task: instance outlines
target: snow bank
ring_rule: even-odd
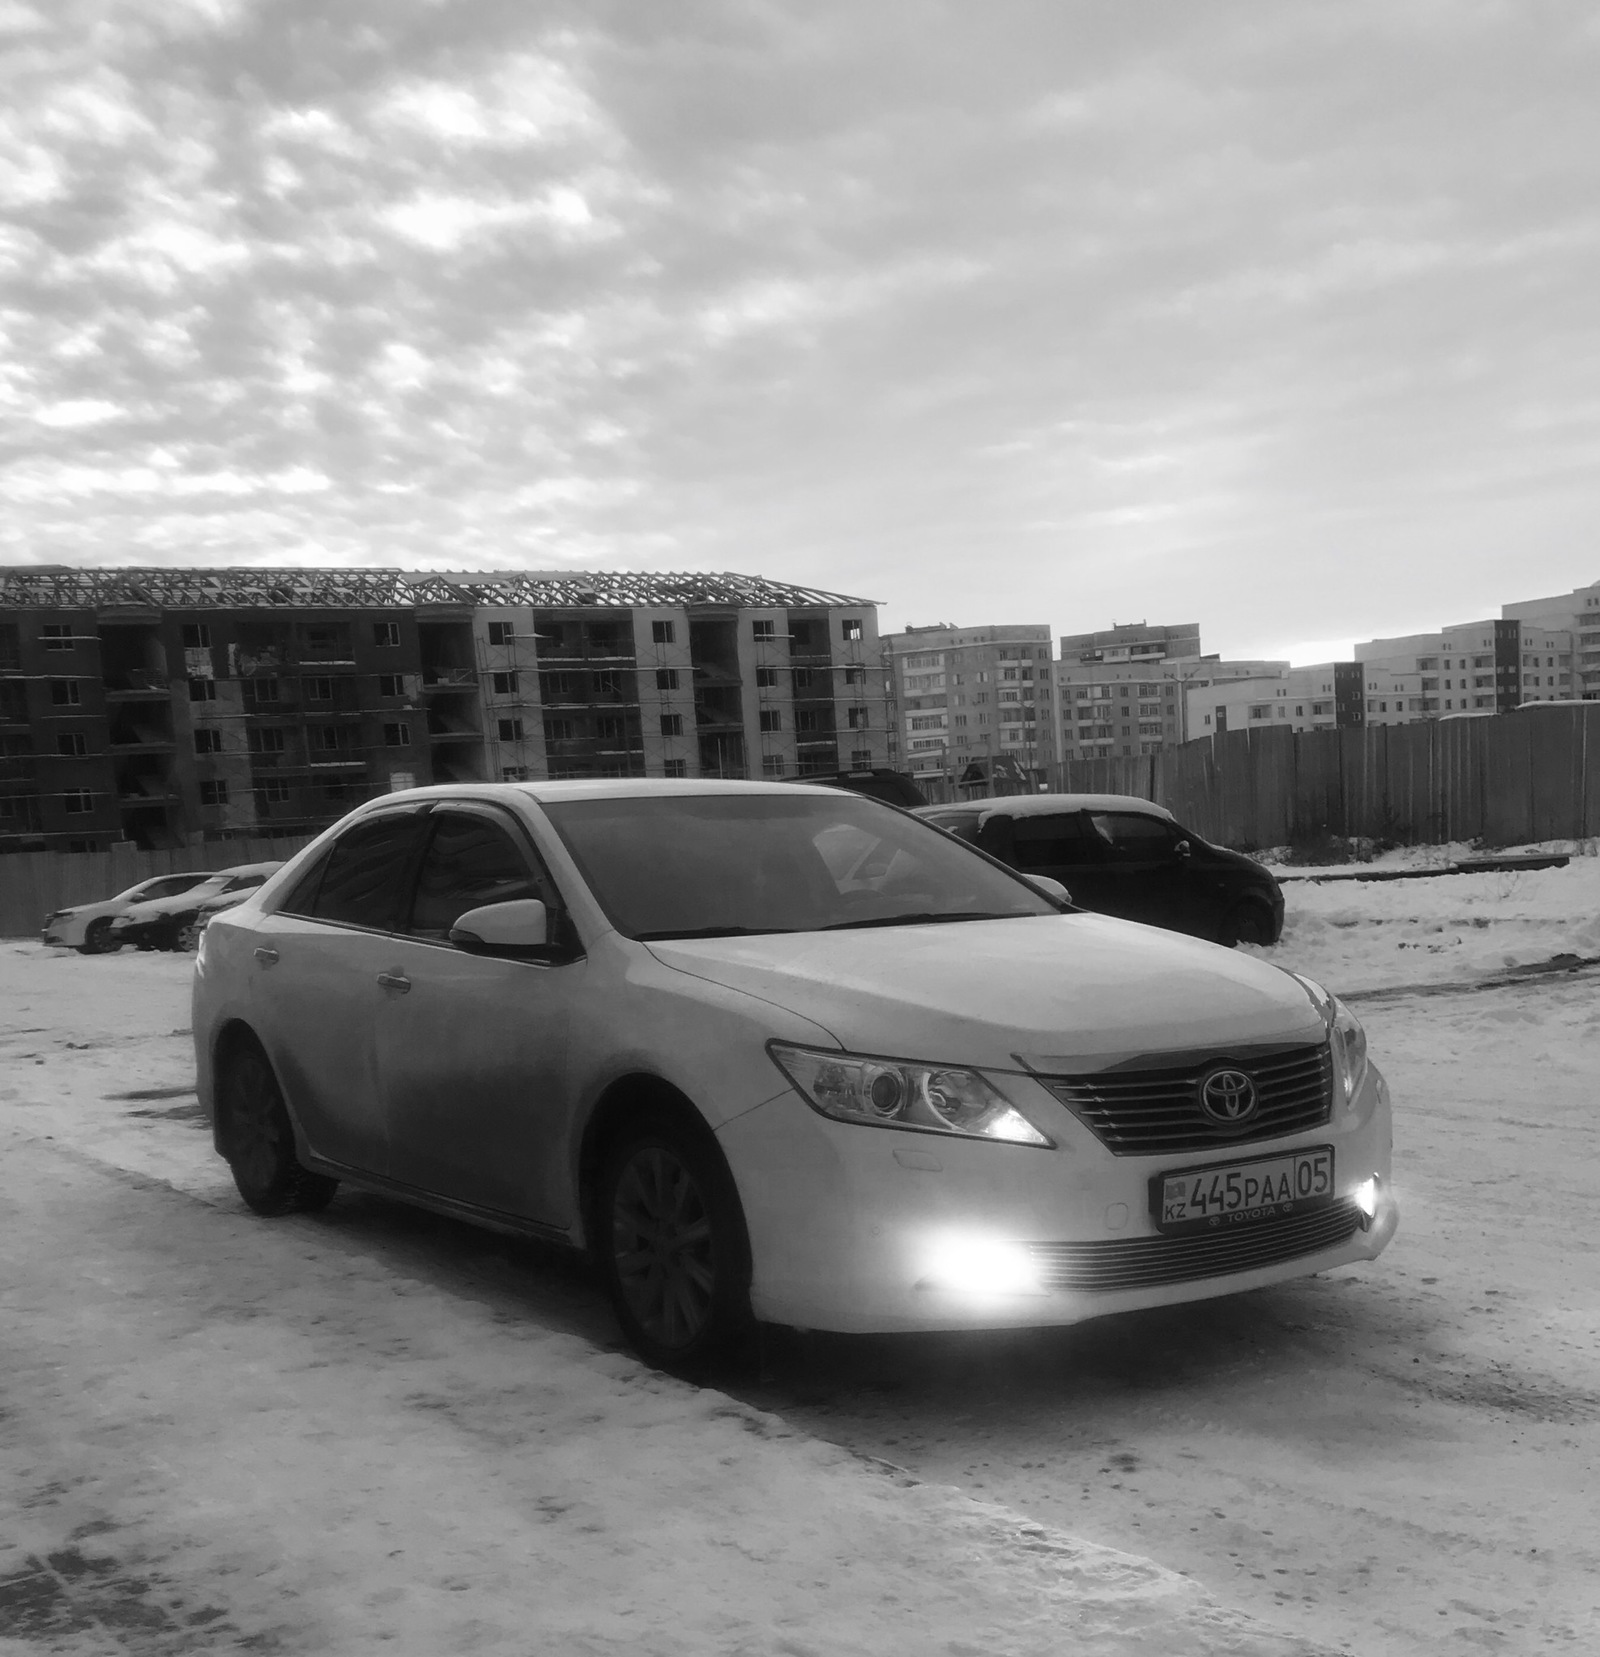
[[[1408,985],[1468,980],[1561,956],[1600,957],[1600,857],[1581,854],[1566,867],[1383,882],[1293,880],[1285,883],[1286,923],[1281,943],[1271,949],[1252,948],[1250,953],[1314,977],[1340,993]],[[1470,852],[1468,847],[1407,847],[1359,869],[1438,867]],[[1574,851],[1571,842],[1517,849]],[[1314,872],[1276,868],[1279,875]]]

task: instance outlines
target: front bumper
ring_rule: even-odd
[[[1398,1209],[1390,1184],[1390,1123],[1387,1087],[1371,1068],[1353,1107],[1320,1127],[1278,1139],[1219,1146],[1205,1154],[1115,1157],[1043,1090],[1027,1099],[1028,1114],[1056,1138],[1057,1150],[994,1144],[830,1121],[813,1112],[796,1094],[778,1099],[725,1125],[718,1134],[742,1194],[752,1242],[752,1307],[763,1320],[848,1332],[1061,1325],[1116,1312],[1210,1298],[1279,1282],[1380,1254],[1398,1227]],[[1149,1212],[1150,1176],[1174,1168],[1231,1162],[1312,1145],[1333,1145],[1340,1206],[1303,1213],[1284,1231],[1245,1227],[1223,1239],[1162,1237]],[[1349,1195],[1360,1182],[1376,1178],[1378,1191],[1371,1218],[1356,1212]]]

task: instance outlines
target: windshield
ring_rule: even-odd
[[[1059,914],[1059,908],[1030,887],[930,826],[875,801],[842,793],[836,796],[731,794],[636,797],[545,803],[543,808],[617,930],[637,939],[795,932]]]

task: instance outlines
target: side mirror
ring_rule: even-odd
[[[449,942],[465,953],[509,959],[531,959],[547,951],[549,925],[546,905],[541,900],[525,899],[488,904],[463,912],[449,932]]]
[[[1070,904],[1071,898],[1068,889],[1060,882],[1050,877],[1038,874],[1024,873],[1022,877],[1046,896],[1063,903]]]
[[[1174,848],[1174,856],[1181,861],[1186,861],[1191,856],[1192,850],[1190,842],[1186,839],[1178,842]]]

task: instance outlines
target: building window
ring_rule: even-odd
[[[323,751],[337,750],[340,746],[340,734],[338,728],[333,726],[323,726],[313,728],[313,747]]]
[[[278,728],[255,728],[247,732],[247,745],[250,752],[257,753],[282,753],[285,748],[285,732]]]
[[[208,779],[200,781],[199,788],[201,805],[214,806],[225,805],[228,800],[228,786],[225,780]]]
[[[658,669],[655,673],[655,683],[657,691],[676,691],[679,687],[679,672],[675,669]]]
[[[759,729],[764,732],[777,732],[782,730],[782,719],[781,712],[777,710],[762,710],[759,714]]]
[[[858,730],[868,729],[870,725],[870,709],[865,706],[852,706],[847,711],[847,722],[848,728]]]
[[[808,667],[793,668],[793,687],[796,693],[813,688],[816,682],[817,674],[816,670]]]
[[[512,644],[514,635],[513,623],[505,621],[490,621],[487,625],[488,644],[495,647],[505,647]]]
[[[333,681],[331,677],[319,676],[305,679],[305,693],[308,700],[315,701],[331,701],[333,697]]]
[[[762,762],[763,774],[768,777],[783,777],[786,772],[786,756],[779,754],[763,755]]]
[[[675,626],[672,620],[655,620],[651,622],[652,636],[652,642],[656,644],[675,644]]]
[[[868,768],[872,766],[873,758],[872,749],[852,749],[851,758],[851,763],[854,768]]]
[[[245,689],[250,698],[257,703],[277,703],[280,699],[280,688],[278,680],[271,678],[245,680]]]
[[[866,681],[866,671],[865,666],[847,666],[844,670],[844,682],[847,686],[864,685]],[[959,675],[955,682],[960,683]]]
[[[80,684],[73,680],[53,680],[51,684],[51,703],[56,706],[76,706],[81,704]]]
[[[201,702],[215,700],[216,695],[215,680],[203,678],[192,678],[187,681],[190,702]]]
[[[776,624],[774,620],[768,619],[757,619],[752,622],[753,637],[759,641],[773,641],[776,637]]]
[[[546,672],[541,675],[541,696],[546,702],[571,700],[577,696],[577,675],[569,672]]]
[[[683,732],[683,716],[678,713],[660,715],[660,733],[664,736],[681,736]]]
[[[65,812],[69,814],[87,814],[93,811],[93,797],[90,790],[67,790],[63,795],[63,804]]]
[[[514,671],[498,671],[491,674],[492,692],[497,695],[515,695],[518,690],[518,674]]]
[[[394,674],[385,674],[378,677],[378,686],[380,697],[397,698],[404,696],[404,681],[402,675]]]
[[[502,780],[506,782],[522,782],[532,780],[529,767],[522,765],[503,766],[501,770]]]
[[[66,651],[74,648],[74,643],[71,626],[67,624],[45,624],[42,628],[43,648],[48,651]]]
[[[222,751],[222,734],[220,730],[210,729],[200,729],[193,733],[194,750],[198,754],[217,753]]]
[[[841,623],[841,637],[846,642],[862,641],[863,637],[863,622],[857,618],[846,618]]]
[[[598,670],[594,675],[593,687],[595,695],[620,698],[624,692],[623,671],[616,669]]]
[[[575,721],[568,719],[546,719],[543,724],[546,742],[560,742],[574,740],[576,733]]]
[[[502,718],[497,721],[498,739],[503,742],[520,742],[523,738],[523,723],[521,719],[513,718]]]
[[[663,773],[666,778],[685,778],[687,774],[687,761],[681,758],[669,759],[664,762]]]
[[[755,671],[755,681],[758,688],[776,688],[778,681],[778,674],[776,668],[766,667],[758,667]]]
[[[271,779],[263,782],[258,789],[259,796],[263,802],[286,802],[290,797],[290,785],[282,779]]]
[[[84,733],[62,733],[57,736],[58,754],[70,757],[78,757],[87,755],[87,741]]]
[[[625,720],[617,717],[601,717],[596,722],[597,736],[600,741],[621,742],[625,736]]]
[[[185,649],[194,649],[209,648],[212,643],[208,624],[182,624],[181,635],[182,644]]]

